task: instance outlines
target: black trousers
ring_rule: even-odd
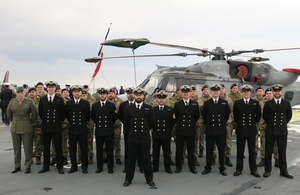
[[[70,155],[71,159],[72,168],[78,169],[77,168],[77,161],[76,157],[77,151],[77,141],[78,141],[81,151],[82,164],[81,165],[82,170],[86,170],[88,166],[88,158],[87,141],[87,133],[83,133],[85,134],[69,134]]]
[[[57,168],[63,168],[63,163],[62,144],[62,133],[60,132],[54,133],[50,133],[42,132],[44,149],[43,151],[44,155],[44,166],[45,168],[49,168],[50,164],[50,150],[51,140],[53,140],[53,143],[55,148],[56,156]]]
[[[236,171],[238,171],[242,172],[243,168],[243,163],[244,153],[246,141],[247,141],[249,157],[249,165],[251,173],[256,172],[257,170],[256,160],[255,155],[255,146],[256,136],[254,136],[246,137],[237,135],[237,158]]]
[[[137,157],[141,155],[142,160],[144,167],[144,174],[147,182],[152,181],[153,181],[153,174],[151,165],[150,150],[150,141],[149,143],[137,144],[132,143],[128,143],[128,156],[126,168],[126,175],[125,180],[131,182],[134,176],[136,160],[137,160]]]
[[[182,168],[182,161],[184,142],[186,141],[187,146],[188,158],[188,165],[190,170],[194,170],[195,168],[195,159],[194,150],[195,140],[195,136],[186,136],[176,135],[176,163],[176,168],[181,170]]]
[[[2,111],[2,121],[5,122],[6,122],[7,116],[7,107],[9,106],[3,106],[1,107]]]
[[[128,158],[128,134],[125,135],[124,133],[124,149],[125,153],[124,158],[125,169],[126,171],[126,167]],[[137,162],[140,170],[144,170],[144,167],[142,159],[142,155],[141,153],[143,152],[139,152],[139,154],[137,156]]]
[[[96,148],[97,164],[97,168],[99,169],[103,169],[103,149],[104,143],[105,143],[107,155],[107,165],[109,170],[113,170],[114,164],[113,151],[114,135],[110,135],[112,136],[96,136]]]
[[[213,152],[215,144],[217,145],[219,157],[219,163],[220,165],[219,170],[222,171],[226,169],[224,165],[225,163],[225,155],[224,155],[226,143],[226,135],[216,136],[210,135],[206,135],[206,164],[205,169],[210,170],[211,170],[213,154]]]
[[[163,154],[164,160],[164,166],[165,170],[169,170],[171,169],[170,166],[171,166],[170,151],[171,140],[170,138],[165,139],[161,139],[153,138],[153,169],[155,169],[159,170],[159,166],[160,148],[162,147]]]
[[[286,154],[287,142],[287,135],[282,135],[278,136],[267,134],[266,133],[265,141],[266,139],[265,146],[265,171],[267,172],[271,172],[272,168],[272,164],[271,163],[272,159],[272,155],[274,147],[275,141],[277,142],[278,151],[279,159],[279,163],[280,173],[285,173],[289,172],[287,170]]]

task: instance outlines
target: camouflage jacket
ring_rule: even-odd
[[[258,124],[258,130],[264,130],[267,126],[267,125],[264,120],[262,116],[263,116],[263,110],[266,100],[266,98],[265,97],[259,98],[256,94],[256,96],[251,99],[253,99],[259,101],[259,102],[261,109],[261,118]]]
[[[197,101],[199,107],[200,113],[200,117],[196,123],[197,128],[198,127],[201,127],[204,123],[204,121],[202,113],[203,108],[204,104],[204,101],[196,95],[196,96],[193,100],[191,97],[191,100]]]
[[[116,98],[118,96],[116,96],[113,101],[110,101],[110,102],[115,104],[116,108],[116,113],[119,109],[119,107],[122,102],[123,102],[122,99],[118,98],[120,97]],[[117,119],[113,126],[113,128],[117,127],[121,127],[121,121],[118,119]],[[109,101],[108,98],[107,101]]]
[[[37,120],[31,125],[34,127],[40,127],[41,129],[42,125],[42,121],[39,115],[38,114]],[[38,109],[40,99],[39,96],[36,96],[35,100],[33,100],[35,107],[36,105],[37,111]]]
[[[181,96],[180,98],[178,94],[176,94],[171,100],[173,103],[174,101],[174,104],[179,101],[183,99]]]
[[[228,104],[230,108],[230,113],[229,118],[227,122],[227,124],[228,124],[234,121],[233,109],[233,105],[234,103],[230,97],[225,93],[224,94],[224,95],[219,97],[222,99],[227,100]]]
[[[96,99],[89,93],[86,94],[88,94],[87,97],[87,101],[91,101],[93,103],[91,104],[96,103]]]
[[[67,129],[69,125],[69,123],[66,117],[65,119],[62,123],[62,129]],[[66,102],[72,99],[69,98],[71,97],[66,97],[68,98],[63,98],[64,100],[65,106],[66,104]]]

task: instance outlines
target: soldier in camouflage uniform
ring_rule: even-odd
[[[121,155],[120,156],[121,146],[120,142],[121,140],[121,121],[118,119],[117,119],[113,126],[114,130],[114,147],[116,163],[119,164],[121,164],[122,163],[120,159]],[[115,88],[111,88],[109,91],[107,99],[110,102],[114,103],[116,107],[117,112],[119,109],[120,104],[123,102],[120,98],[116,96],[116,93]],[[105,158],[106,156],[106,150],[104,150],[105,152]]]
[[[32,123],[33,130],[33,134],[34,152],[36,159],[36,165],[40,165],[41,163],[41,158],[43,150],[42,133],[41,128],[42,130],[42,121],[40,117],[39,115],[34,123]],[[37,97],[35,88],[30,88],[28,91],[28,97],[33,100],[34,103],[37,108],[38,108],[40,98]]]
[[[233,165],[230,160],[231,152],[231,142],[232,138],[233,126],[232,121],[234,120],[233,109],[233,104],[234,104],[231,98],[229,98],[227,94],[225,92],[225,85],[223,84],[221,84],[222,87],[220,91],[220,98],[227,100],[228,104],[230,108],[230,113],[229,118],[226,124],[227,132],[226,140],[225,153],[225,164],[230,167],[234,166]]]
[[[69,164],[67,159],[69,152],[68,142],[69,138],[68,129],[69,123],[66,117],[65,119],[62,123],[62,143],[63,161],[63,165]],[[55,94],[56,95],[63,98],[64,100],[65,105],[67,101],[71,100],[69,96],[69,91],[66,89],[61,90],[60,87],[56,87]],[[52,158],[52,162],[49,164],[54,165],[56,162],[56,154],[54,145],[52,140],[52,142],[50,154]]]
[[[203,127],[203,121],[201,117],[201,115],[196,124],[196,128],[195,145],[195,164],[196,166],[200,166],[200,164],[198,160],[197,161],[198,155],[198,142],[200,135],[200,130],[202,125]],[[198,102],[200,113],[201,113],[203,108],[204,102],[198,97],[196,87],[192,86],[191,95],[190,94],[190,99],[195,101]],[[186,147],[186,144],[185,145]]]
[[[230,88],[230,93],[226,95],[232,100],[234,106],[235,101],[243,98],[243,96],[240,92],[236,83],[233,83]],[[235,118],[232,118],[231,123],[230,125],[229,123],[230,128],[232,128],[231,133],[231,138],[232,136],[233,129],[235,129],[237,124],[236,123],[234,119]],[[233,164],[227,160],[226,159],[225,163],[227,166],[231,166]],[[224,150],[227,151],[229,150]]]
[[[88,144],[88,154],[89,160],[88,162],[89,164],[93,164],[93,155],[94,157],[93,148],[94,131],[95,123],[91,120],[90,120],[87,126],[88,130],[87,134]],[[92,104],[93,104],[97,102],[95,98],[89,93],[89,89],[88,85],[83,85],[82,95],[82,99],[89,101],[90,105],[90,108],[92,108]],[[78,148],[78,159],[77,164],[81,164],[81,151],[79,146]],[[97,94],[98,96],[98,93]]]
[[[204,144],[205,128],[206,128],[204,122],[202,115],[200,115],[200,127],[199,144],[199,157],[202,158],[203,156]],[[200,99],[203,103],[208,100],[211,99],[211,95],[209,95],[209,87],[208,85],[204,85],[201,89],[202,92],[202,96],[198,98],[200,98]],[[215,164],[216,152],[214,149],[213,156],[212,165],[214,165]],[[201,109],[200,112],[202,111]]]
[[[261,161],[256,165],[259,167],[260,167],[264,166],[265,150],[265,130],[267,126],[267,125],[263,119],[264,118],[261,118],[257,126],[257,130],[258,130],[260,136],[258,136],[257,135],[256,144],[256,153],[258,152],[259,148],[259,144],[258,138],[260,137],[260,153]],[[266,89],[265,95],[264,97],[264,92],[262,87],[258,87],[256,90],[256,96],[252,99],[259,101],[261,107],[261,111],[263,114],[263,109],[266,101],[272,100],[273,98],[273,90],[270,88]],[[277,143],[275,142],[273,153],[274,153],[275,165],[275,167],[279,167],[279,159],[278,152]]]

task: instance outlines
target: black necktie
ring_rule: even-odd
[[[76,104],[78,104],[78,101],[76,101]]]
[[[218,103],[216,99],[215,102],[216,105]]]
[[[132,103],[134,102],[130,102],[130,105],[134,104]]]
[[[52,102],[52,97],[50,95],[49,100],[50,105]]]
[[[279,105],[279,100],[277,100],[277,105]]]
[[[163,109],[162,105],[160,108],[160,111],[164,110]]]
[[[188,106],[188,102],[186,100],[185,102],[185,106]]]
[[[102,107],[104,107],[104,103],[102,101]]]
[[[245,101],[246,105],[248,105],[248,101]]]
[[[137,106],[137,109],[141,109],[138,107],[140,107],[139,103]]]

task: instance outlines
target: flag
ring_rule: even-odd
[[[102,61],[103,60],[100,60],[97,65],[96,67],[93,75],[92,78],[95,78],[100,69]],[[98,57],[101,57],[102,59],[103,55],[104,47],[102,44],[98,53]],[[107,33],[105,37],[105,41],[106,41],[110,30],[110,28],[112,24],[111,23],[108,29]]]

